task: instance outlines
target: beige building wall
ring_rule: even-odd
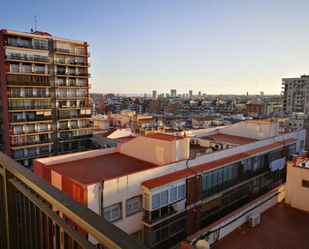
[[[302,185],[302,181],[304,180],[309,182],[309,163],[307,163],[308,167],[296,166],[294,163],[290,162],[288,164],[288,172],[286,186],[287,186],[286,197],[286,203],[291,205],[291,207],[295,208],[309,212],[309,186],[307,187],[306,187]],[[299,165],[302,161],[304,161],[299,158],[297,161],[297,165]]]

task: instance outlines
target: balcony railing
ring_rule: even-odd
[[[69,50],[70,49],[55,48],[54,51],[56,52],[69,54],[80,55],[85,56],[83,55],[90,56],[90,52],[84,53],[86,52],[77,52]]]
[[[56,64],[73,65],[71,66],[90,66],[90,63],[80,62],[72,61],[68,61],[66,62],[62,60],[58,60],[60,61],[56,61]]]
[[[83,85],[78,85],[75,83],[70,83],[68,84],[56,82],[56,86],[59,87],[79,87],[84,88],[91,87],[91,84]]]
[[[0,207],[0,218],[1,222],[0,237],[0,248],[12,249],[21,248],[30,248],[34,249],[45,248],[76,248],[80,247],[88,249],[93,249],[97,248],[82,234],[77,231],[77,227],[81,227],[87,234],[92,236],[105,246],[109,248],[140,249],[148,248],[88,208],[60,190],[53,186],[18,163],[14,159],[10,158],[2,153],[0,153],[0,194],[1,198]],[[72,227],[68,222],[68,219],[77,225]],[[61,217],[58,213],[63,213],[66,218]]]
[[[71,119],[82,118],[86,118],[91,117],[91,114],[84,114],[82,115],[81,113],[80,115],[76,115],[64,116],[59,116],[59,119]]]
[[[61,75],[72,76],[79,76],[88,77],[92,76],[90,74],[82,73],[71,72],[67,72],[63,70],[57,70],[57,75]]]
[[[5,46],[9,46],[22,48],[26,48],[40,50],[48,50],[48,47],[47,46],[43,46],[28,44],[11,43],[6,43]]]
[[[51,132],[54,130],[50,129],[45,129],[43,130],[38,130],[24,131],[14,132],[10,132],[10,135],[18,135],[27,134],[40,133],[47,132]]]
[[[9,106],[8,109],[11,110],[25,110],[40,109],[51,109],[51,106],[49,105],[45,105],[43,106]]]
[[[8,121],[11,123],[27,122],[37,121],[52,120],[52,117],[50,116],[45,116],[43,117],[30,118],[26,118],[12,119]]]
[[[91,109],[91,106],[89,105],[59,105],[58,108],[64,108],[62,109],[69,108],[86,108],[90,107]]]
[[[52,139],[44,139],[46,140],[30,141],[17,143],[11,144],[11,147],[19,147],[32,145],[41,144],[49,143],[53,142]]]
[[[11,85],[24,86],[24,85],[27,86],[50,86],[50,83],[48,82],[23,82],[21,81],[17,82],[13,81],[9,81],[8,80],[7,85]]]
[[[143,221],[144,221],[150,224],[153,222],[165,217],[172,214],[177,212],[178,211],[174,209],[173,206],[176,202],[174,203],[172,203],[161,208],[157,209],[153,211],[149,211],[145,209],[143,209]]]
[[[35,71],[30,70],[22,69],[24,70],[15,69],[13,68],[9,71],[15,73],[31,74],[47,74],[49,73],[44,70],[33,70]]]
[[[47,155],[53,154],[53,153],[52,149],[51,151],[41,151],[38,153],[27,153],[27,156],[26,154],[22,154],[14,155],[11,157],[14,159],[18,159],[32,157],[39,157]]]
[[[50,96],[52,95],[48,94],[44,93],[46,94],[8,94],[8,98],[37,98],[52,97]]]
[[[28,61],[39,62],[43,62],[48,63],[49,61],[48,57],[40,57],[34,56],[22,55],[24,56],[16,55],[7,55],[4,57],[8,60],[17,60]]]
[[[76,136],[63,136],[58,138],[59,141],[67,141],[71,140],[82,139],[89,138],[93,136],[93,134],[86,134],[88,135]]]

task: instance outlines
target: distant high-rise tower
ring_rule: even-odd
[[[282,80],[283,92],[283,111],[289,113],[289,114],[293,112],[302,112],[306,114],[309,114],[309,100],[308,96],[306,99],[307,92],[309,92],[309,75],[302,75],[301,77],[293,78],[283,78]]]
[[[264,96],[264,91],[261,91],[260,94],[260,96]]]
[[[191,90],[189,90],[189,96],[190,98],[193,94],[193,91]]]
[[[155,98],[157,98],[158,97],[157,92],[158,91],[154,90],[153,91],[152,97]]]
[[[201,91],[198,91],[198,96],[201,97]]]
[[[171,89],[171,97],[176,97],[177,96],[177,92],[176,89]]]
[[[58,38],[44,32],[36,31],[31,33],[6,30],[0,30],[0,75],[2,102],[0,113],[1,122],[0,149],[24,166],[32,166],[32,160],[36,158],[81,151],[90,149],[90,142],[88,138],[92,136],[92,127],[90,126],[91,112],[89,89],[90,89],[88,67],[89,69],[89,55],[87,42]]]

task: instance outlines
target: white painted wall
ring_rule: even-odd
[[[130,156],[149,162],[159,165],[163,165],[188,158],[189,154],[189,138],[184,138],[180,140],[174,140],[170,141],[159,139],[150,138],[150,137],[139,136],[139,137],[133,140],[127,142],[119,146],[119,152],[126,155]]]
[[[245,122],[240,122],[226,127],[220,130],[220,133],[225,134],[244,137],[255,139],[260,139],[258,140],[264,139],[275,136],[278,136],[279,127],[279,123],[278,122],[272,123],[264,122],[244,121]]]
[[[309,181],[309,172],[308,168],[304,168],[297,166],[293,166],[293,163],[289,162],[288,164],[288,168],[287,183],[286,182],[287,188],[287,194],[285,202],[291,205],[291,207],[306,211],[307,213],[309,210],[309,188],[303,187],[302,186],[302,180],[305,180]],[[298,164],[303,160],[298,160]]]
[[[125,128],[123,129],[118,129],[108,136],[108,138],[113,138],[117,139],[115,138],[126,137],[130,137],[132,134],[131,128]]]

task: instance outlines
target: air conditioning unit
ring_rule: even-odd
[[[254,227],[255,227],[260,224],[260,214],[252,214],[249,218],[249,226]]]
[[[220,144],[214,144],[214,146],[213,147],[218,150],[222,149],[222,145]]]
[[[191,138],[190,143],[194,145],[198,145],[198,139],[192,139]]]

